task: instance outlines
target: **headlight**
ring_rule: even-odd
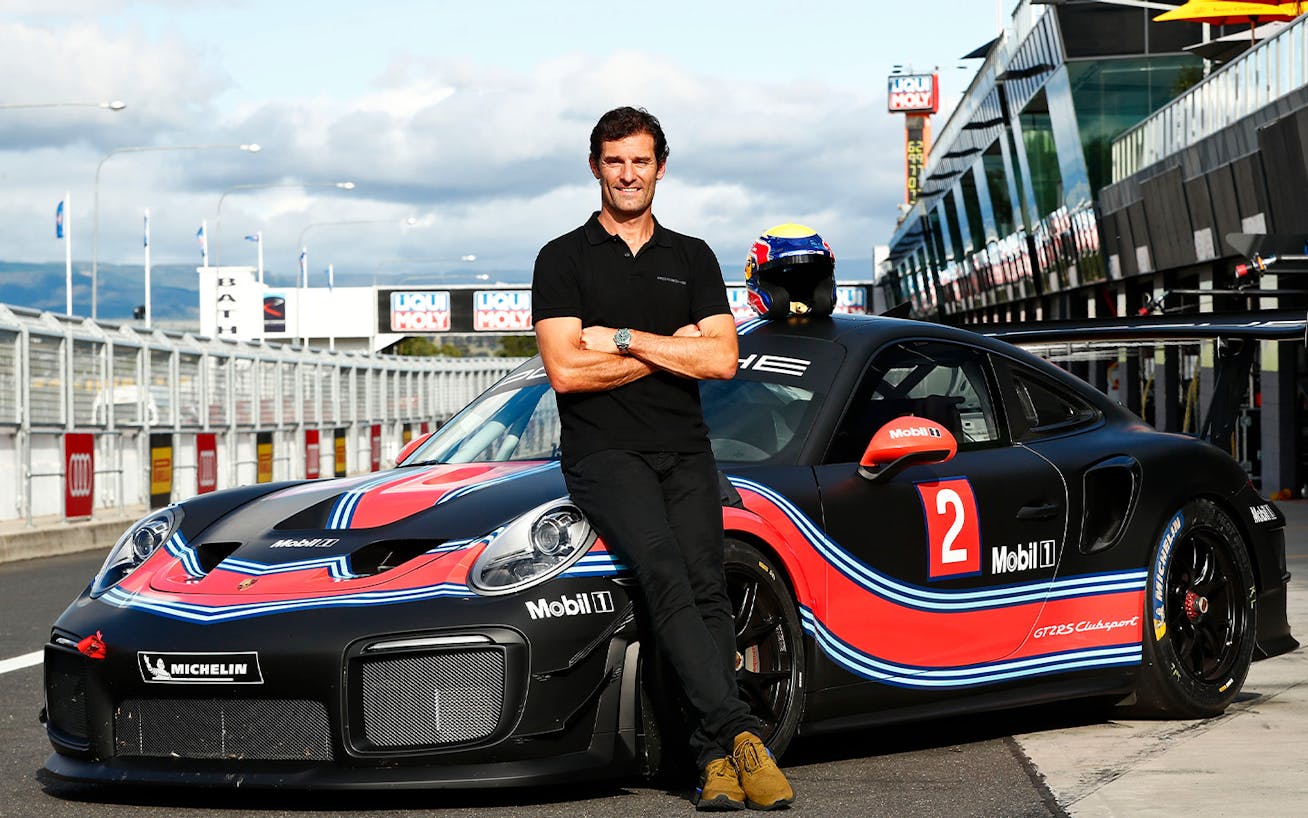
[[[478,593],[485,595],[499,595],[517,592],[559,574],[587,552],[596,539],[595,533],[581,512],[565,498],[541,505],[521,516],[490,536],[488,544],[469,571],[469,586]]]
[[[118,539],[92,583],[91,596],[97,597],[109,590],[133,571],[168,541],[178,529],[183,518],[182,510],[176,506],[170,506],[146,516],[132,526]]]

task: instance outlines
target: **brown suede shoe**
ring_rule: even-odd
[[[735,737],[732,757],[739,772],[740,782],[745,794],[746,805],[751,809],[768,810],[784,807],[793,801],[794,793],[790,784],[775,762],[771,753],[757,736],[749,732],[742,732]]]
[[[697,790],[695,804],[697,811],[718,811],[741,810],[745,808],[745,794],[741,787],[738,773],[732,758],[724,757],[710,762],[706,766],[702,774],[700,786]]]

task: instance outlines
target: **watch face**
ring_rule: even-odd
[[[613,337],[614,343],[619,349],[624,351],[629,346],[631,339],[631,333],[629,329],[624,328],[616,331]]]

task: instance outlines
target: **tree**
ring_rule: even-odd
[[[531,357],[538,354],[538,348],[536,339],[534,335],[506,335],[501,338],[501,349],[496,353],[496,357]]]

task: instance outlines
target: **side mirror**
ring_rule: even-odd
[[[396,458],[395,464],[397,467],[403,464],[408,457],[430,438],[434,432],[428,432],[412,439],[405,445]]]
[[[908,466],[941,463],[952,459],[957,451],[957,443],[951,432],[939,423],[915,416],[904,416],[893,420],[881,427],[873,436],[860,462],[859,475],[870,481],[875,482],[887,479]]]

